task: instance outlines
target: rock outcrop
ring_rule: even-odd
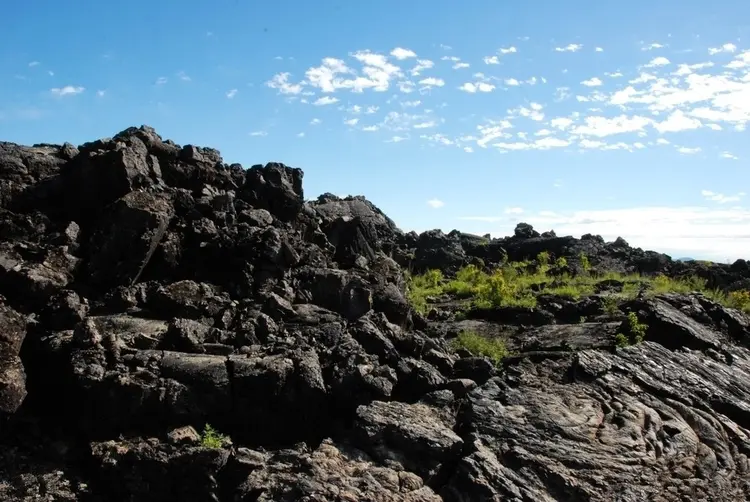
[[[750,269],[743,259],[731,265],[674,262],[667,256],[630,247],[623,239],[607,244],[598,236],[561,237],[520,224],[512,237],[497,240],[454,232],[406,233],[364,197],[339,198],[329,194],[305,203],[301,170],[274,163],[250,168],[226,164],[216,150],[167,142],[146,126],[78,146],[0,144],[0,499],[24,501],[412,501],[733,501],[750,499],[750,316],[697,294],[637,297],[622,307],[648,324],[645,341],[625,348],[614,347],[621,322],[578,322],[602,313],[602,305],[593,299],[572,302],[551,298],[532,309],[506,309],[464,320],[420,315],[407,303],[405,269],[454,271],[470,263],[488,265],[533,257],[544,250],[556,257],[587,255],[596,269],[673,275],[697,274],[726,291],[747,289]],[[464,326],[491,336],[503,333],[513,354],[500,365],[452,347],[447,338]],[[224,436],[201,433],[208,423]]]

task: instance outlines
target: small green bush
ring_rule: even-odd
[[[623,348],[624,348],[630,345],[630,340],[625,335],[621,333],[617,333],[615,337],[615,343],[618,347]]]
[[[750,313],[750,291],[746,290],[741,290],[730,292],[727,296],[727,302],[726,302],[729,307],[738,309],[748,313]]]
[[[550,263],[550,256],[549,252],[545,251],[543,251],[538,254],[536,259],[539,266],[542,267],[547,267]]]
[[[488,358],[494,362],[497,366],[508,354],[504,341],[498,338],[487,338],[475,332],[469,331],[462,331],[452,343],[454,349],[462,348],[477,356],[483,356]]]
[[[227,438],[226,436],[221,434],[216,430],[209,424],[206,424],[204,428],[203,432],[201,436],[201,445],[206,448],[217,449],[222,448]]]
[[[615,342],[618,347],[624,347],[640,343],[644,341],[648,326],[647,324],[640,322],[635,312],[629,312],[625,321],[627,334],[619,333],[615,336]]]
[[[620,312],[619,306],[618,299],[615,295],[609,295],[604,297],[602,307],[605,314],[610,317],[616,317]]]
[[[585,253],[581,252],[579,256],[580,263],[581,267],[585,272],[589,272],[591,268],[591,264],[589,259],[587,255]]]

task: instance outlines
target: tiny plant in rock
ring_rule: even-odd
[[[640,343],[644,341],[648,326],[647,324],[640,322],[635,312],[629,312],[625,323],[629,337],[622,333],[618,333],[615,337],[615,342],[618,347],[624,347]]]
[[[488,358],[493,361],[497,366],[508,354],[504,341],[498,338],[488,338],[472,331],[463,331],[453,340],[452,345],[454,349],[462,348],[477,356],[483,356]]]
[[[641,343],[645,338],[646,333],[649,325],[640,322],[635,312],[629,312],[627,320],[632,342],[635,343]]]
[[[226,436],[221,434],[216,430],[209,424],[206,424],[204,428],[203,432],[201,436],[201,445],[206,448],[210,448],[215,449],[222,448],[226,440]]]
[[[620,313],[617,296],[610,295],[603,298],[603,302],[602,307],[605,314],[610,317],[616,317]]]
[[[586,316],[580,316],[579,321],[580,324],[586,323],[587,320]]]
[[[536,260],[537,259],[538,266],[541,267],[546,267],[549,265],[550,261],[550,256],[549,252],[545,251],[538,253]]]
[[[628,337],[621,333],[617,333],[615,337],[615,343],[617,347],[623,348],[629,346],[630,344]]]
[[[585,253],[581,252],[579,256],[580,263],[581,267],[585,272],[589,272],[591,269],[591,265],[590,261],[588,257]]]

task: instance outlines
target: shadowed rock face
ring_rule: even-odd
[[[657,501],[750,500],[750,318],[695,294],[637,298],[624,306],[649,325],[645,342],[622,349],[613,347],[620,322],[578,322],[601,314],[601,303],[547,298],[536,308],[486,311],[459,322],[437,314],[428,321],[412,311],[405,298],[404,267],[450,271],[472,262],[489,264],[532,257],[544,250],[559,257],[586,254],[598,269],[702,275],[715,287],[740,290],[750,279],[750,269],[743,260],[727,266],[674,262],[667,256],[632,248],[621,239],[609,244],[597,236],[561,237],[520,224],[512,238],[491,239],[454,232],[405,233],[364,197],[338,198],[327,193],[314,202],[304,202],[301,170],[274,163],[248,169],[226,164],[216,150],[165,141],[145,125],[77,147],[46,145],[26,147],[0,142],[0,499],[28,501],[294,501]],[[488,335],[506,337],[512,353],[499,368],[483,358],[450,349],[446,337],[466,328]],[[198,432],[208,423],[231,438],[209,447]]]

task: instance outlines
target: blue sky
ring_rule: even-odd
[[[721,261],[750,256],[750,140],[750,2],[662,1],[631,2],[442,0],[355,2],[265,2],[246,0],[127,2],[75,1],[76,8],[62,8],[59,1],[9,2],[0,21],[0,139],[23,143],[70,141],[75,144],[112,135],[128,126],[147,124],[174,141],[218,148],[226,160],[248,166],[275,160],[304,169],[306,198],[324,193],[366,195],[406,230],[450,229],[508,235],[519,220],[564,234],[598,233],[611,240],[620,235],[636,246]]]

